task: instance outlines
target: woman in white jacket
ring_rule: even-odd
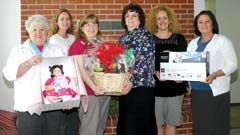
[[[40,68],[39,64],[43,61],[43,57],[55,57],[64,56],[64,53],[61,48],[49,45],[47,41],[47,34],[49,27],[48,20],[44,16],[40,15],[32,15],[27,19],[25,23],[25,27],[28,33],[29,37],[24,43],[13,48],[10,53],[8,58],[7,63],[3,70],[3,73],[7,80],[14,82],[14,109],[17,115],[17,135],[42,135],[42,125],[43,117],[40,117],[42,101],[40,85]]]
[[[224,36],[218,34],[219,32],[218,25],[215,17],[211,11],[201,11],[196,17],[194,21],[194,30],[197,37],[190,42],[187,49],[188,52],[195,52],[193,51],[202,52],[210,51],[210,70],[209,74],[204,82],[190,82],[192,90],[191,95],[191,99],[193,118],[193,135],[229,135],[230,130],[230,74],[236,70],[238,66],[236,54],[232,43],[229,39]]]
[[[47,41],[47,37],[49,28],[48,20],[44,16],[40,15],[32,15],[26,20],[25,25],[26,30],[28,33],[29,37],[23,44],[15,46],[11,51],[8,57],[7,62],[3,70],[3,74],[6,79],[14,82],[14,110],[16,111],[17,119],[16,123],[17,127],[17,135],[56,135],[63,134],[63,128],[55,122],[57,128],[53,128],[53,126],[50,127],[48,122],[44,121],[48,114],[49,116],[49,112],[45,112],[41,114],[42,104],[42,96],[40,75],[40,64],[45,57],[57,57],[66,56],[65,52],[60,47],[52,45]],[[82,77],[91,88],[97,91],[100,89],[90,80],[90,78],[84,70],[81,57],[79,57],[79,67]],[[54,133],[50,133],[45,129],[50,129],[48,128],[52,128]],[[60,119],[59,117],[55,119]]]

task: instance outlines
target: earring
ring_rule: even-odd
[[[158,28],[159,27],[155,26],[155,32],[158,32]]]

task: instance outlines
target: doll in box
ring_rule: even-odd
[[[45,83],[45,89],[43,92],[43,96],[48,99],[49,102],[52,103],[60,102],[68,100],[75,97],[77,93],[70,87],[71,80],[70,77],[64,75],[63,66],[64,65],[52,65],[54,66],[49,66],[49,70],[51,74],[51,76]]]

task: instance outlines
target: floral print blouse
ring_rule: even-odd
[[[133,68],[133,73],[130,79],[130,80],[133,84],[133,87],[154,87],[155,85],[155,81],[153,75],[154,70],[155,66],[155,43],[153,38],[149,32],[145,29],[141,27],[139,28],[133,29],[135,30],[125,32],[120,38],[119,41],[126,49],[132,48],[133,49],[133,53],[135,57],[135,64]]]

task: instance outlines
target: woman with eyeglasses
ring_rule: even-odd
[[[155,81],[153,76],[154,72],[155,64],[155,43],[153,38],[149,32],[144,28],[145,22],[145,15],[140,5],[132,3],[123,8],[121,21],[122,25],[126,32],[120,37],[119,42],[127,49],[132,49],[135,58],[135,62],[133,68],[132,75],[129,80],[125,83],[124,88],[123,95],[119,97],[119,114],[117,128],[117,135],[157,135],[157,128],[154,110],[155,99],[154,98],[154,91]]]

